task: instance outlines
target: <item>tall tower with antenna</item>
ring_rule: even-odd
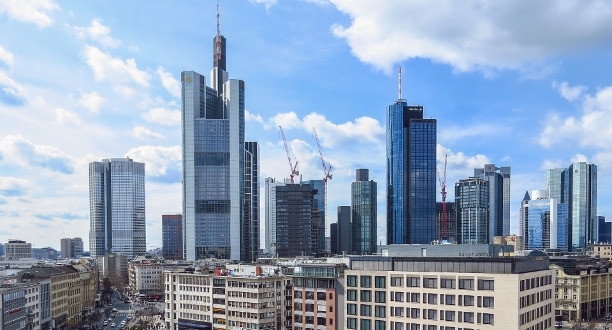
[[[217,33],[213,39],[213,68],[211,72],[211,88],[217,90],[220,96],[222,92],[223,85],[229,78],[228,72],[226,70],[226,40],[224,36],[220,34],[220,9],[219,0],[217,2]]]

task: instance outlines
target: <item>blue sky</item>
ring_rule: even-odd
[[[282,124],[305,179],[320,179],[323,174],[311,129],[315,125],[335,174],[329,185],[328,222],[335,221],[336,206],[350,204],[350,185],[356,168],[371,168],[371,177],[379,182],[379,235],[384,241],[385,129],[385,107],[397,98],[397,66],[403,66],[403,96],[409,103],[424,105],[425,116],[438,119],[438,157],[449,154],[448,185],[472,174],[474,168],[488,162],[512,167],[512,232],[518,232],[518,206],[525,190],[543,189],[544,168],[565,167],[577,160],[586,160],[599,165],[599,214],[612,216],[612,164],[612,4],[599,1],[542,2],[448,1],[364,0],[221,0],[221,31],[227,38],[229,76],[246,81],[247,139],[261,142],[262,175],[280,179],[290,173],[276,126]],[[147,163],[147,236],[149,247],[161,246],[161,214],[181,212],[181,173],[179,76],[182,70],[194,70],[208,76],[212,63],[212,39],[216,31],[216,1],[166,1],[138,2],[110,1],[0,0],[0,242],[14,237],[31,241],[37,246],[59,247],[59,238],[81,236],[88,245],[89,217],[87,163],[104,158],[128,156]]]

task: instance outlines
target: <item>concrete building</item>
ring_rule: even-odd
[[[28,242],[22,240],[10,239],[5,245],[5,259],[19,259],[32,258],[32,247],[31,243],[26,243]]]
[[[110,253],[117,253],[125,255],[131,259],[146,252],[145,203],[145,163],[134,162],[131,158],[111,158],[89,164],[90,229],[90,252],[93,257],[101,256]]]
[[[169,271],[164,272],[166,310],[165,311],[165,321],[168,329],[192,329],[196,328],[211,329],[291,329],[291,277],[285,276],[278,268],[267,271],[258,266],[239,266],[232,269],[215,269],[213,273],[209,273],[208,268],[198,271],[193,269]],[[245,272],[245,268],[254,270]]]
[[[112,281],[119,281],[122,283],[128,283],[129,279],[128,270],[128,257],[118,254],[107,254],[109,255],[101,256],[97,257],[97,261],[99,273],[101,278],[108,278]]]
[[[22,287],[0,287],[0,328],[5,329],[26,329],[27,320],[26,297],[25,299],[26,290]]]
[[[449,258],[456,257],[498,257],[509,256],[514,253],[514,246],[510,245],[482,244],[420,244],[412,245],[378,245],[378,255],[393,257],[445,257]]]
[[[369,179],[369,169],[356,169],[356,180],[351,183],[352,241],[353,253],[360,255],[372,254],[376,252],[377,240],[377,183],[373,180]]]
[[[523,238],[522,236],[514,235],[511,235],[507,236],[498,236],[494,237],[493,244],[496,245],[506,245],[513,246],[515,252],[518,251],[524,250],[524,245]]]
[[[452,258],[430,257],[425,258],[389,257],[361,257],[352,259],[350,268],[345,271],[345,296],[342,308],[345,312],[344,329],[475,329],[551,329],[554,322],[554,271],[550,270],[547,259],[540,260],[521,258]]]
[[[129,283],[129,288],[134,292],[138,294],[157,294],[162,295],[164,292],[164,282],[163,273],[165,266],[164,260],[152,256],[147,255],[143,256],[140,256],[136,258],[128,263]]]
[[[590,257],[598,258],[603,261],[610,262],[612,262],[612,244],[608,243],[599,243],[601,244],[597,244],[589,245],[586,250],[587,255],[592,256]]]
[[[162,230],[163,252],[163,257],[168,260],[183,260],[183,243],[182,216],[180,213],[175,215],[162,215]]]
[[[474,177],[483,179],[488,182],[489,192],[489,226],[488,243],[492,243],[494,236],[505,236],[510,235],[510,189],[511,167],[496,167],[495,164],[486,164],[481,168],[474,169]]]
[[[67,259],[74,258],[81,258],[83,255],[83,243],[82,238],[76,237],[74,238],[62,238],[60,244],[61,242],[61,258]]]

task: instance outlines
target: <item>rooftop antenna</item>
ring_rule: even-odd
[[[401,83],[401,65],[399,68],[399,81],[398,83],[399,87],[398,85],[399,93],[399,97],[400,101],[402,98]]]
[[[219,20],[220,16],[219,13],[220,11],[219,0],[217,0],[217,35],[220,35],[220,27]]]

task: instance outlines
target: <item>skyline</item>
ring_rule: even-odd
[[[411,104],[423,104],[426,117],[438,119],[438,162],[449,152],[448,186],[487,163],[512,167],[511,200],[511,233],[518,233],[518,214],[524,190],[544,189],[544,169],[569,166],[573,160],[587,160],[599,166],[599,215],[610,216],[612,208],[605,203],[612,196],[612,134],[608,128],[612,120],[612,87],[607,59],[612,52],[612,23],[607,22],[612,5],[589,2],[566,5],[551,15],[553,4],[539,4],[535,9],[526,3],[493,4],[489,7],[457,8],[456,19],[438,8],[413,2],[388,1],[373,8],[365,1],[253,1],[221,2],[221,32],[227,39],[229,75],[246,81],[246,140],[261,143],[261,180],[271,175],[280,181],[290,173],[276,125],[283,125],[305,180],[323,178],[312,129],[315,125],[335,173],[328,186],[327,225],[335,220],[337,206],[350,204],[350,185],[356,168],[370,168],[371,178],[378,182],[378,237],[384,241],[385,229],[385,146],[385,107],[397,99],[396,66],[403,66],[403,97]],[[207,74],[211,66],[212,38],[216,31],[216,1],[189,2],[177,7],[171,2],[158,2],[154,8],[116,2],[83,4],[57,3],[51,0],[30,0],[28,10],[16,10],[10,2],[0,0],[0,28],[9,32],[0,36],[0,155],[0,222],[15,224],[0,229],[0,243],[15,238],[57,248],[61,237],[82,237],[88,247],[89,209],[87,190],[87,163],[100,159],[128,156],[147,165],[147,247],[161,247],[161,215],[181,213],[180,71],[192,70]],[[513,16],[531,8],[530,19],[517,20]],[[432,31],[404,24],[414,18]],[[451,31],[467,18],[473,18],[466,28]],[[565,30],[564,20],[574,22],[572,35]],[[448,201],[454,201],[454,189],[449,189]],[[538,32],[530,36],[520,25]],[[419,17],[426,10],[436,14]]]

